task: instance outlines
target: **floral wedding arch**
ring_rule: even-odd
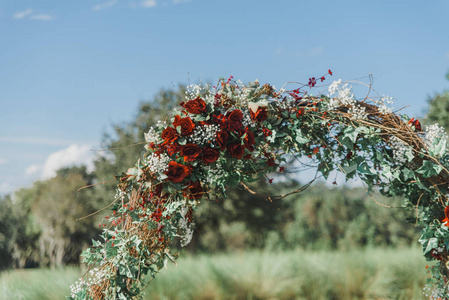
[[[444,299],[448,295],[449,263],[448,251],[449,247],[449,155],[446,148],[447,137],[443,129],[435,124],[423,130],[418,120],[395,114],[390,108],[390,97],[356,99],[348,83],[336,81],[329,86],[326,94],[312,95],[307,92],[332,74],[331,70],[319,79],[310,78],[308,83],[293,90],[278,90],[268,84],[260,85],[258,81],[244,85],[239,81],[221,79],[216,86],[190,86],[185,101],[171,120],[161,121],[145,135],[147,153],[127,173],[117,177],[119,182],[108,225],[102,234],[103,241],[93,241],[93,245],[82,254],[90,271],[71,287],[71,299],[139,299],[149,280],[170,261],[174,262],[177,256],[170,252],[170,243],[177,238],[183,247],[190,242],[193,232],[195,207],[204,199],[215,193],[226,193],[227,189],[276,172],[284,172],[282,165],[289,155],[308,158],[317,164],[319,174],[326,178],[335,170],[344,173],[347,179],[357,176],[367,185],[368,191],[377,190],[387,196],[402,196],[406,198],[404,206],[416,212],[416,219],[424,228],[420,239],[426,259],[438,261],[431,269],[431,297]]]

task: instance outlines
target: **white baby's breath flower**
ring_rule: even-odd
[[[373,101],[378,107],[380,113],[383,114],[387,114],[392,113],[393,109],[391,108],[391,104],[393,104],[394,100],[395,99],[389,96],[384,95],[379,99],[373,99]]]
[[[165,176],[164,172],[168,170],[168,164],[171,160],[171,159],[168,155],[164,153],[160,154],[153,153],[147,157],[143,160],[143,163],[148,166],[150,172],[156,175],[159,180],[161,180],[165,178]]]
[[[328,105],[330,110],[335,109],[342,105],[346,106],[350,106],[355,105],[355,101],[353,93],[351,88],[348,83],[342,83],[341,79],[337,80],[339,81],[335,81],[329,86],[328,90],[329,94],[328,95],[331,99]]]
[[[348,111],[348,112],[351,116],[351,118],[357,120],[361,120],[366,119],[368,115],[366,112],[366,111],[365,107],[357,105],[352,105]]]
[[[212,125],[195,126],[195,130],[191,136],[189,136],[188,140],[189,142],[194,143],[200,146],[205,145],[215,140],[217,132],[220,131],[220,126],[214,124]]]
[[[408,161],[408,157],[410,157],[411,151],[412,151],[409,145],[406,144],[401,140],[395,136],[390,137],[390,145],[393,151],[393,157],[396,162],[400,164],[402,164]]]
[[[435,142],[438,142],[437,139],[443,139],[447,140],[448,136],[444,128],[438,124],[432,124],[434,125],[427,126],[425,127],[424,138],[425,143],[427,147],[432,147]]]
[[[148,143],[153,143],[158,144],[163,142],[163,141],[160,136],[153,127],[150,127],[149,132],[144,134],[145,140]]]

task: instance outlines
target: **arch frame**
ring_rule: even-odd
[[[102,234],[103,241],[93,241],[93,245],[82,254],[90,272],[71,287],[71,299],[140,299],[150,274],[152,278],[170,261],[175,262],[176,254],[170,252],[170,243],[177,238],[184,247],[191,241],[194,225],[194,212],[197,205],[215,194],[226,194],[227,189],[282,171],[289,155],[306,159],[317,168],[317,175],[327,178],[334,170],[343,173],[347,179],[358,177],[366,184],[368,192],[375,190],[388,197],[405,196],[404,207],[416,211],[416,222],[424,227],[420,240],[425,258],[437,261],[430,269],[433,283],[432,295],[448,295],[449,203],[449,155],[446,148],[447,138],[442,129],[436,125],[423,129],[418,120],[394,113],[387,97],[369,97],[356,99],[347,82],[335,81],[323,91],[315,78],[310,78],[308,84],[296,84],[297,89],[276,91],[269,83],[262,85],[257,81],[245,85],[231,78],[219,80],[216,86],[191,86],[187,92],[186,99],[170,120],[162,120],[145,134],[147,153],[128,171],[117,177],[118,184],[116,197],[111,204],[112,212],[108,219],[109,223]],[[333,72],[327,74],[318,79],[322,82]],[[319,91],[316,97],[309,91]]]

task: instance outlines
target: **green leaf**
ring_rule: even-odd
[[[352,164],[348,166],[344,166],[343,168],[346,174],[346,176],[351,176],[353,172],[357,170],[357,163],[353,162]]]
[[[298,144],[305,144],[309,142],[311,140],[303,136],[301,132],[299,131],[296,132],[296,137],[295,139]]]
[[[333,170],[332,165],[322,163],[322,164],[319,165],[319,170],[323,175],[325,179],[327,179],[329,175],[329,173]]]
[[[358,168],[357,167],[357,171],[363,174],[371,175],[376,174],[376,173],[375,169],[369,166],[366,162],[362,162]]]
[[[446,150],[446,146],[447,142],[446,139],[442,138],[440,138],[438,143],[436,146],[429,150],[430,154],[434,156],[442,156],[445,154]]]
[[[386,178],[390,180],[393,178],[393,173],[391,171],[391,167],[387,165],[383,166],[381,174]]]
[[[423,163],[423,164],[416,172],[421,174],[425,177],[427,178],[432,176],[437,175],[442,171],[442,166],[440,165],[427,160],[426,159]]]
[[[434,249],[438,248],[438,243],[439,245],[438,239],[433,237],[434,238],[430,238],[427,242],[427,245],[424,251],[424,255],[425,254],[429,253],[432,249]]]
[[[413,179],[414,177],[414,171],[413,171],[409,169],[404,167],[404,168],[401,169],[404,179],[404,181],[406,181],[410,179]]]

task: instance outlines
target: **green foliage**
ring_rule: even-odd
[[[428,104],[429,106],[428,111],[425,118],[425,123],[430,124],[437,123],[445,128],[446,132],[449,132],[449,91],[445,91],[444,93],[436,95],[428,100]]]
[[[14,236],[17,231],[14,225],[17,224],[16,219],[13,214],[13,205],[10,196],[6,196],[4,197],[0,197],[0,270],[6,269],[12,266],[12,257]]]
[[[79,255],[89,243],[90,239],[98,234],[93,223],[93,219],[76,220],[92,212],[93,208],[87,191],[76,192],[78,188],[92,183],[92,176],[88,174],[85,167],[73,167],[59,170],[56,176],[48,180],[35,182],[31,188],[24,188],[15,193],[14,197],[15,201],[13,214],[17,219],[16,236],[13,240],[13,256],[16,267],[23,267],[36,265],[43,266],[59,266],[65,263],[77,263]]]
[[[287,247],[302,247],[306,249],[349,249],[370,246],[389,246],[400,247],[406,245],[414,244],[418,236],[417,231],[413,224],[407,223],[405,219],[413,219],[412,213],[401,206],[404,199],[391,200],[374,193],[371,197],[362,189],[350,189],[345,187],[341,188],[329,189],[321,185],[310,188],[301,195],[284,200],[291,209],[284,209],[281,213],[285,214],[283,230],[278,231],[285,235],[284,242]]]

